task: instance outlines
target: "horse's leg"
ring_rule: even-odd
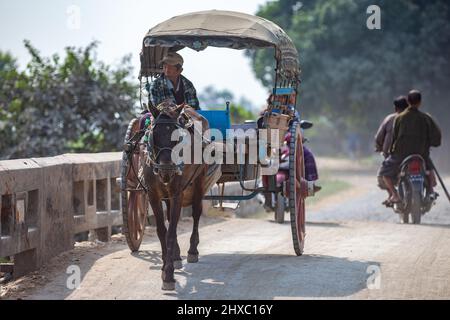
[[[175,244],[173,260],[174,260],[174,268],[177,269],[182,269],[182,259],[180,253],[180,248],[177,239]],[[165,202],[167,210],[167,216],[170,223],[170,202],[169,200],[165,200]]]
[[[199,232],[198,232],[200,216],[201,216],[203,207],[202,205],[203,191],[202,193],[204,176],[203,174],[196,179],[194,188],[194,192],[192,208],[193,224],[193,229],[190,240],[190,247],[188,251],[188,255],[187,259],[188,263],[194,263],[198,262],[198,257],[199,253],[197,248],[199,243]]]
[[[165,217],[166,217],[168,222],[170,222],[170,201],[168,200],[164,200],[165,204],[166,204],[166,208]]]
[[[171,199],[169,216],[170,214],[170,221],[168,231],[166,235],[167,253],[166,260],[166,264],[162,273],[163,284],[162,289],[165,290],[175,290],[174,267],[174,253],[176,245],[177,237],[177,226],[180,214],[181,208],[182,199],[182,195]]]
[[[157,234],[161,244],[162,252],[162,257],[163,263],[162,270],[163,270],[166,263],[167,249],[166,240],[166,236],[167,230],[165,224],[164,214],[161,201],[154,199],[150,199],[150,204],[154,213],[157,227]]]

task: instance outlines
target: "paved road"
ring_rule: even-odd
[[[141,252],[135,255],[130,254],[122,238],[117,238],[113,243],[105,245],[84,244],[54,259],[46,268],[31,276],[31,281],[15,283],[13,298],[42,299],[276,299],[333,298],[344,299],[417,298],[450,299],[450,206],[442,196],[434,210],[424,217],[422,226],[397,224],[398,218],[390,211],[379,206],[385,195],[374,187],[372,178],[365,175],[354,175],[351,182],[358,183],[358,187],[333,196],[309,208],[305,254],[301,257],[294,256],[292,247],[289,221],[282,225],[271,222],[269,216],[265,219],[228,219],[212,218],[204,219],[200,232],[200,261],[196,264],[185,264],[183,269],[176,272],[177,286],[175,292],[161,292],[160,266],[160,246],[153,229],[149,230]],[[81,287],[75,291],[66,288],[67,277],[66,268],[72,264],[80,265],[82,275]],[[189,219],[183,219],[179,239],[182,253],[186,254],[191,224]]]

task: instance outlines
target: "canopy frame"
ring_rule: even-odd
[[[279,26],[263,18],[242,13],[228,11],[210,10],[211,11],[196,12],[174,17],[155,26],[144,36],[141,57],[141,64],[140,77],[158,77],[162,72],[161,59],[170,51],[178,51],[186,47],[200,52],[208,47],[221,47],[235,49],[275,48],[276,71],[276,78],[284,78],[290,82],[298,82],[300,71],[299,66],[298,53],[291,39]]]

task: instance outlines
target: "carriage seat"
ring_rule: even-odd
[[[224,110],[197,110],[198,113],[207,119],[209,123],[209,127],[220,130],[221,134],[222,134],[223,140],[226,140],[227,134],[226,129],[232,129],[236,130],[241,129],[245,132],[250,129],[258,130],[258,125],[256,121],[252,120],[248,120],[241,124],[235,124],[231,125],[230,117],[230,113],[228,107]]]
[[[207,119],[209,123],[209,127],[212,129],[216,129],[220,130],[221,133],[224,138],[226,137],[226,130],[231,128],[230,113],[229,106],[224,110],[197,110],[198,113]]]

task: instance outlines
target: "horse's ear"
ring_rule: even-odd
[[[149,103],[148,108],[150,112],[154,118],[155,119],[159,116],[160,112],[152,103]]]

